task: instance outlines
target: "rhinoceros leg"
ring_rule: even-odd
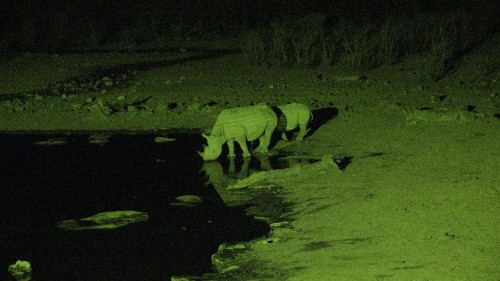
[[[308,132],[307,127],[307,122],[305,123],[299,123],[299,127],[300,129],[298,134],[296,138],[297,141],[302,141],[304,137],[307,133]]]
[[[228,140],[227,143],[229,152],[228,156],[229,158],[233,158],[235,157],[234,146],[234,140],[230,139],[232,140]]]
[[[268,147],[270,142],[270,139],[266,136],[265,135],[259,138],[259,145],[255,150],[255,152],[262,153],[264,153],[268,151]]]
[[[265,132],[259,139],[259,145],[255,150],[256,152],[263,153],[267,152],[271,139],[273,130],[267,128]]]
[[[268,151],[268,148],[270,144],[273,133],[277,126],[278,122],[277,116],[273,116],[275,117],[270,119],[269,118],[267,126],[264,133],[259,139],[259,146],[255,151],[257,152],[264,153]]]
[[[282,135],[282,140],[284,141],[288,141],[288,138],[285,132],[283,132]]]
[[[239,144],[241,149],[243,153],[242,154],[243,157],[250,157],[251,155],[251,154],[248,149],[246,140],[247,141],[245,136],[241,137],[239,137],[235,139],[238,144]],[[233,152],[234,154],[234,151]]]

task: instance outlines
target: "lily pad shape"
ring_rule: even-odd
[[[176,200],[181,202],[190,203],[200,203],[204,200],[199,196],[193,195],[184,195],[176,197]]]
[[[101,135],[97,134],[89,137],[89,143],[98,145],[102,145],[106,144],[109,140],[110,136],[108,135]]]
[[[171,142],[175,141],[175,139],[167,137],[161,136],[159,136],[154,139],[155,143],[160,143]]]
[[[63,138],[51,138],[44,141],[42,141],[34,142],[34,145],[44,145],[48,146],[55,145],[63,145],[67,144],[67,140]]]
[[[99,213],[93,216],[88,217],[76,220],[73,219],[61,221],[57,225],[58,228],[71,231],[88,230],[113,229],[125,226],[130,224],[148,220],[149,218],[148,214],[144,212],[133,211],[129,210],[125,210],[121,211],[115,211],[105,212]]]
[[[193,207],[197,205],[203,201],[202,197],[195,195],[184,195],[176,197],[176,202],[171,202],[170,205],[173,206],[178,206]]]

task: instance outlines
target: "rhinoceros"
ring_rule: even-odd
[[[295,140],[302,141],[304,137],[308,131],[307,126],[311,119],[312,121],[312,115],[311,111],[309,107],[303,104],[297,103],[288,104],[277,106],[286,118],[286,126],[285,131],[289,131],[293,130],[299,126],[299,132]],[[284,131],[282,135],[283,140],[287,141],[288,139]]]
[[[259,145],[255,152],[263,153],[267,152],[274,129],[275,130],[278,121],[277,116],[272,109],[265,104],[256,104],[258,105],[227,109],[222,111],[218,117],[212,130],[210,136],[203,135],[207,140],[207,146],[204,146],[204,152],[198,152],[205,162],[217,159],[220,155],[222,151],[222,146],[227,143],[229,151],[229,157],[235,157],[234,148],[234,141],[238,142],[243,153],[242,156],[247,157],[251,156],[247,146],[247,140],[251,141],[259,139]]]

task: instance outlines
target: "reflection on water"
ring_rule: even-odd
[[[203,176],[199,172],[202,162],[196,152],[201,146],[201,137],[193,135],[172,135],[177,141],[156,143],[154,134],[129,135],[125,134],[114,134],[96,143],[99,138],[81,132],[81,134],[24,135],[0,134],[0,210],[1,216],[0,239],[0,280],[11,280],[6,268],[18,260],[30,261],[33,271],[33,280],[42,281],[111,281],[168,280],[171,275],[199,275],[212,271],[210,257],[221,243],[251,240],[264,235],[269,231],[268,226],[245,215],[243,207],[227,207],[213,188],[206,188]],[[66,225],[86,227],[86,222],[96,226],[119,223],[120,227],[71,231],[59,229],[57,224],[66,220]],[[169,204],[186,195],[196,196],[203,199],[189,206]],[[134,210],[131,216],[123,216],[122,210]]]
[[[301,164],[311,164],[319,160],[299,157],[287,157],[278,155],[270,157],[262,156],[228,158],[224,158],[219,161],[205,161],[200,171],[204,173],[207,177],[207,183],[212,185],[226,205],[231,206],[237,206],[243,204],[251,199],[249,194],[242,190],[228,190],[227,187],[236,184],[237,181],[245,178],[257,172],[288,168]]]

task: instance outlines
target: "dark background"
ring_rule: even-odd
[[[382,20],[388,16],[418,13],[447,11],[460,9],[465,10],[500,10],[498,1],[473,1],[457,0],[453,1],[387,0],[314,1],[292,0],[219,0],[212,1],[200,0],[175,1],[171,0],[147,0],[143,1],[131,0],[77,0],[73,1],[59,0],[7,0],[2,6],[0,14],[0,49],[20,51],[35,50],[58,50],[87,45],[97,45],[119,41],[132,41],[138,44],[155,39],[160,36],[184,37],[216,31],[220,33],[224,26],[254,28],[266,26],[273,21],[288,18],[299,17],[312,12],[322,12],[332,21],[339,17],[356,17],[362,21],[367,20],[373,21]]]

